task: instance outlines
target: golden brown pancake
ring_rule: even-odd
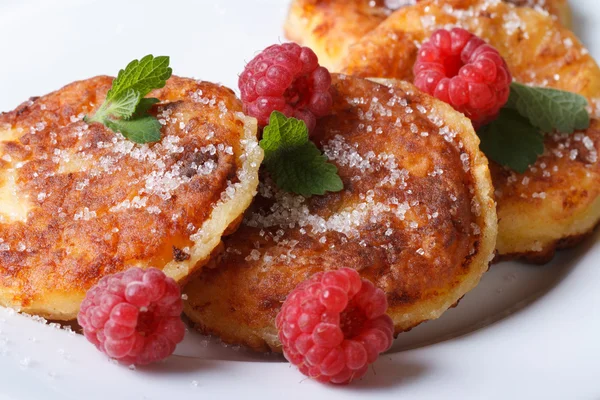
[[[27,101],[11,112],[0,115],[0,305],[58,320],[69,320],[75,318],[86,291],[102,277],[136,266],[161,268],[166,274],[181,282],[200,269],[219,248],[221,237],[228,228],[232,228],[250,203],[256,191],[262,152],[257,146],[255,120],[243,116],[241,104],[230,89],[210,83],[175,77],[171,78],[165,87],[149,94],[161,100],[152,110],[163,126],[161,142],[138,146],[100,124],[87,125],[82,119],[99,107],[112,83],[112,78],[102,76],[71,84],[53,93]]]
[[[477,284],[493,257],[496,234],[496,216],[487,161],[478,148],[479,141],[467,119],[449,107],[403,82],[391,82],[389,87],[368,80],[333,74],[333,114],[319,121],[313,139],[336,166],[344,183],[344,191],[308,198],[279,191],[268,178],[261,180],[258,195],[237,232],[225,239],[225,251],[210,264],[214,269],[206,269],[184,289],[188,297],[184,311],[203,333],[219,335],[226,342],[246,345],[256,350],[280,350],[274,321],[282,303],[297,284],[319,271],[351,267],[385,291],[389,302],[388,313],[394,321],[396,333],[407,330],[424,321],[437,318]]]
[[[366,34],[371,31],[387,18],[391,13],[400,8],[414,4],[421,0],[293,0],[284,29],[288,38],[313,49],[318,56],[321,64],[333,71],[339,71],[339,65],[347,53],[349,47],[358,41]],[[506,0],[506,2],[521,6],[531,7],[543,13],[548,13],[567,26],[571,25],[571,14],[569,5],[567,0]]]
[[[343,65],[343,70],[348,73],[368,77],[375,76],[413,81],[412,68],[416,58],[418,44],[429,38],[435,29],[442,27],[460,26],[480,36],[496,48],[506,60],[514,78],[522,83],[556,88],[581,94],[589,100],[594,117],[590,129],[571,135],[548,135],[545,141],[546,153],[524,174],[517,174],[491,162],[491,170],[498,203],[499,231],[497,248],[501,258],[523,258],[533,262],[545,262],[552,258],[555,250],[572,244],[591,231],[600,219],[600,162],[597,157],[600,146],[600,132],[597,112],[600,98],[600,68],[574,34],[549,17],[529,8],[519,8],[493,0],[433,0],[399,10],[353,47]]]

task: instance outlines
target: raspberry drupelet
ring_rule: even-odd
[[[389,349],[393,340],[393,323],[390,317],[385,314],[388,305],[385,293],[367,280],[361,279],[357,271],[347,268],[338,270],[318,273],[300,284],[289,294],[277,317],[276,322],[285,357],[305,375],[324,383],[346,384],[365,375],[369,366],[378,358],[379,354]]]
[[[145,270],[133,268],[124,272],[102,278],[99,283],[88,291],[78,314],[78,322],[83,329],[85,337],[99,349],[110,357],[128,365],[144,365],[167,358],[173,353],[177,344],[183,340],[185,329],[181,316],[183,305],[178,284],[158,269],[152,268]]]
[[[286,43],[268,47],[247,64],[238,82],[245,113],[256,118],[261,128],[268,124],[270,115],[274,111],[279,111],[288,117],[293,117],[304,120],[310,132],[315,128],[317,118],[328,115],[332,106],[332,97],[329,91],[331,84],[331,76],[327,69],[319,65],[317,56],[312,50],[294,43]]]
[[[420,49],[414,67],[415,85],[421,90],[453,106],[457,111],[461,112],[471,119],[473,124],[476,129],[492,121],[497,117],[500,110],[508,101],[512,77],[506,62],[495,48],[487,44],[480,38],[461,28],[453,28],[451,31],[440,29],[433,33],[429,41],[425,42]]]

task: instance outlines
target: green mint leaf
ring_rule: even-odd
[[[130,89],[119,97],[109,102],[105,102],[97,114],[100,116],[107,116],[109,115],[120,118],[130,118],[136,110],[136,108],[140,102],[141,98],[141,94],[133,89]]]
[[[119,132],[127,139],[139,144],[149,143],[159,141],[161,137],[161,125],[157,119],[153,116],[148,115],[140,118],[128,120],[107,120],[103,123],[108,127],[115,132]]]
[[[148,116],[148,113],[152,106],[160,102],[160,100],[156,98],[145,98],[141,99],[133,115],[132,114],[132,118],[138,118]]]
[[[590,117],[586,108],[588,105],[587,100],[583,96],[574,93],[547,88],[532,87],[513,82],[511,85],[510,97],[506,107],[516,110],[524,117],[528,119],[532,125],[538,128],[545,133],[549,133],[556,130],[562,133],[572,133],[576,130],[588,129],[590,122]]]
[[[263,134],[263,138],[260,143],[265,153],[265,160],[269,160],[272,157],[277,157],[281,151],[293,150],[309,142],[308,131],[304,122],[294,118],[288,118],[283,114],[275,110],[270,117],[269,124],[264,129]]]
[[[524,173],[530,165],[534,164],[539,156],[543,153],[544,149],[543,135],[540,133],[539,129],[531,124],[528,119],[515,110],[504,108],[496,120],[480,129],[478,133],[481,141],[481,150],[485,153],[487,157],[502,165],[510,168],[520,173]]]
[[[311,141],[296,148],[292,151],[285,151],[277,157],[273,158],[266,164],[267,170],[274,179],[277,186],[283,190],[301,195],[308,198],[312,195],[322,195],[328,192],[336,192],[343,189],[343,184],[337,172],[337,167],[327,162],[327,158],[321,154],[320,150]]]
[[[145,97],[151,90],[161,88],[165,86],[166,82],[172,75],[172,70],[169,66],[169,57],[165,56],[154,57],[153,55],[148,55],[139,60],[134,60],[129,63],[127,67],[119,72],[117,78],[114,80],[111,88],[107,94],[107,102],[120,98],[131,89],[139,93],[141,98]]]
[[[308,129],[303,121],[285,117],[282,113],[272,112],[269,124],[264,128],[263,135],[260,145],[265,153],[265,164],[266,168],[278,187],[283,190],[307,197],[314,195],[322,195],[328,192],[336,192],[343,189],[343,183],[337,172],[337,167],[327,162],[327,159],[308,137]]]
[[[113,80],[112,87],[108,92],[105,101],[92,117],[85,116],[84,120],[89,123],[100,123],[116,132],[120,132],[128,139],[138,143],[146,143],[159,141],[161,125],[155,117],[149,114],[151,107],[160,101],[155,98],[144,98],[150,91],[164,87],[167,81],[171,76],[172,70],[169,66],[169,57],[163,56],[156,57],[148,55],[139,60],[135,60],[129,63],[127,67],[119,72],[118,76]]]

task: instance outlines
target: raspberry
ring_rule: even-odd
[[[261,128],[268,124],[270,115],[274,111],[279,111],[288,117],[293,117],[303,120],[311,132],[316,125],[316,119],[328,115],[332,106],[332,97],[329,91],[331,84],[331,77],[329,71],[319,65],[317,56],[312,50],[294,43],[286,43],[268,47],[247,64],[238,81],[245,113],[256,118]]]
[[[461,28],[455,28],[450,31],[442,29],[435,31],[428,42],[423,44],[418,54],[414,69],[415,78],[414,83],[419,89],[453,106],[457,111],[461,112],[471,119],[473,124],[476,129],[492,121],[497,117],[500,110],[508,101],[512,76],[505,61],[495,48],[487,44],[480,38]]]
[[[177,344],[182,341],[185,333],[185,326],[180,317],[183,307],[178,284],[158,269],[152,268],[145,270],[133,268],[124,272],[104,277],[88,291],[78,314],[78,322],[83,329],[85,337],[101,351],[124,364],[144,365],[164,359],[172,354]]]
[[[385,293],[366,280],[361,280],[360,275],[354,269],[344,268],[339,270],[318,273],[296,287],[288,296],[277,316],[276,322],[285,357],[293,364],[297,365],[302,373],[321,382],[329,382],[337,384],[346,384],[365,375],[369,364],[374,363],[380,353],[390,349],[393,338],[393,323],[390,317],[385,314],[388,305]]]

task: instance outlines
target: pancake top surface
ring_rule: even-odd
[[[318,56],[320,64],[333,71],[337,71],[336,67],[345,55],[349,46],[354,43],[364,35],[372,30],[392,12],[382,0],[371,1],[367,0],[296,0],[292,2],[284,28],[286,35],[289,39],[307,46],[314,50]]]
[[[244,147],[245,126],[240,103],[229,89],[209,83],[174,77],[164,87],[149,94],[162,102],[151,110],[163,125],[161,142],[138,146],[100,124],[87,124],[81,119],[99,107],[112,83],[111,77],[97,77],[71,84],[56,92],[24,103],[15,110],[0,116],[0,303],[58,318],[73,317],[86,290],[103,276],[137,266],[165,268],[165,272],[177,279],[181,279],[195,269],[195,264],[207,257],[212,249],[199,249],[197,232],[211,217],[213,210],[234,197],[250,177],[243,164],[249,149]]]
[[[291,5],[285,28],[286,34],[290,39],[312,48],[319,57],[321,64],[334,71],[339,71],[340,63],[346,55],[349,47],[358,41],[366,34],[373,30],[393,12],[398,9],[416,4],[419,0],[294,0]],[[570,25],[570,13],[567,0],[510,0],[506,2],[521,6],[527,6],[556,17],[566,25]]]
[[[469,290],[487,268],[495,237],[495,217],[486,162],[477,149],[476,138],[468,121],[445,105],[413,90],[412,85],[401,83],[392,88],[362,79],[334,75],[333,94],[333,114],[320,120],[312,137],[338,169],[344,184],[344,191],[307,199],[279,191],[266,179],[259,187],[259,193],[239,230],[225,241],[226,250],[216,263],[215,270],[207,270],[186,288],[190,305],[188,315],[208,332],[216,333],[229,340],[253,345],[250,339],[231,338],[231,331],[241,336],[246,326],[257,335],[262,328],[273,333],[272,322],[282,301],[299,282],[318,271],[347,267],[355,268],[386,292],[398,331],[409,328],[426,319],[436,317],[465,293],[463,282],[469,280]]]
[[[547,15],[530,8],[516,7],[498,0],[427,0],[413,6],[400,9],[350,49],[348,57],[343,63],[342,72],[355,73],[361,76],[387,77],[412,81],[413,77],[412,70],[416,57],[419,44],[428,39],[435,30],[441,28],[461,27],[479,36],[495,47],[506,60],[515,79],[520,82],[542,86],[548,86],[579,93],[589,98],[597,98],[600,91],[600,83],[595,77],[598,68],[593,59],[574,34]]]
[[[308,199],[279,191],[269,183],[259,185],[259,199],[246,215],[245,225],[259,230],[259,241],[269,245],[269,250],[290,247],[302,254],[304,249],[308,257],[284,259],[280,266],[289,264],[318,265],[327,269],[348,263],[360,269],[369,269],[375,282],[390,285],[392,269],[418,268],[420,272],[419,282],[396,282],[391,290],[403,295],[391,299],[392,306],[418,298],[425,287],[435,287],[447,278],[440,271],[453,275],[473,249],[479,227],[474,212],[480,208],[469,191],[475,184],[469,170],[468,153],[448,144],[447,140],[458,133],[449,129],[441,135],[437,126],[428,117],[435,119],[416,93],[409,96],[365,80],[351,80],[346,87],[343,80],[338,80],[335,87],[334,114],[321,120],[313,137],[321,146],[329,160],[335,163],[345,184],[343,192]],[[232,248],[237,237],[244,247],[254,248],[256,244],[246,242],[247,235],[239,234],[226,243]],[[259,251],[264,258],[270,251]],[[437,266],[432,265],[431,260],[436,260]]]

